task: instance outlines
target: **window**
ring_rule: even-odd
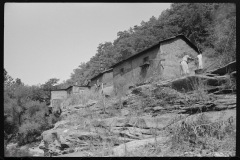
[[[146,73],[148,68],[149,68],[150,63],[149,62],[149,56],[145,57],[143,59],[143,63],[144,64],[140,65],[141,69],[141,73],[139,74]]]
[[[124,73],[124,68],[121,68],[120,70],[120,74],[123,75]]]
[[[143,63],[145,63],[149,61],[149,56],[148,56],[144,58],[143,59]]]

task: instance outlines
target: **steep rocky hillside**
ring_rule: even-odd
[[[169,82],[163,83],[152,83],[134,87],[129,90],[126,94],[113,97],[95,99],[89,96],[89,98],[77,102],[79,103],[71,106],[68,102],[76,98],[71,98],[62,105],[62,109],[61,120],[55,124],[53,128],[42,133],[42,142],[38,147],[29,149],[37,156],[43,156],[44,149],[44,156],[76,157],[87,156],[211,156],[235,156],[236,147],[236,82],[235,84],[236,71],[229,75],[220,75],[216,72],[213,74],[186,77]],[[187,87],[190,82],[192,87]],[[183,88],[174,87],[181,85]]]

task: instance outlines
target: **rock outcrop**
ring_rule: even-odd
[[[147,145],[153,145],[157,142],[158,145],[164,144],[171,139],[168,128],[181,126],[184,123],[192,124],[198,121],[199,117],[204,115],[209,123],[222,123],[229,122],[232,126],[236,126],[236,93],[232,91],[227,93],[225,86],[229,77],[222,75],[214,75],[219,71],[215,71],[206,75],[198,75],[185,77],[175,80],[159,84],[146,84],[141,86],[133,87],[127,92],[126,96],[120,97],[112,97],[108,99],[104,107],[97,101],[90,101],[86,104],[69,106],[64,109],[61,115],[62,120],[56,123],[53,128],[42,133],[42,142],[38,147],[44,150],[45,156],[62,156],[66,157],[87,156],[122,156],[126,155],[126,152],[133,152]],[[190,152],[185,152],[178,155],[181,156],[199,156],[206,155],[219,156],[223,154],[222,152],[207,152],[203,151],[198,153]],[[207,88],[199,88],[203,80]],[[94,151],[96,148],[100,148],[105,151]],[[105,150],[107,142],[109,146],[106,152]],[[167,148],[166,146],[161,148],[161,152]],[[233,78],[236,73],[232,73]]]

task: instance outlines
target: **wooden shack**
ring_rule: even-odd
[[[172,79],[180,76],[180,62],[185,53],[196,59],[199,52],[197,47],[187,38],[183,35],[177,35],[177,36],[166,39],[158,42],[150,47],[139,52],[133,55],[128,58],[117,63],[112,66],[113,70],[113,81],[115,92],[127,90],[131,86],[133,86],[139,83],[142,83],[152,77],[158,77],[162,80]],[[194,62],[189,63],[190,74],[194,74],[194,71],[197,67]]]

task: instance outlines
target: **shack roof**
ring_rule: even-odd
[[[55,89],[50,91],[64,91],[69,90],[67,89],[74,87],[72,86],[83,87],[88,88],[90,86],[82,86],[76,85],[72,85],[64,89]]]
[[[144,53],[146,53],[144,52],[155,47],[158,45],[160,45],[160,43],[164,42],[178,38],[181,38],[182,39],[191,47],[199,54],[200,53],[197,47],[197,46],[194,45],[187,37],[182,34],[180,34],[175,36],[159,41],[151,46],[145,49],[144,49],[141,51],[121,61],[111,66],[111,68],[113,68],[118,65],[128,60],[138,56]]]
[[[52,89],[54,90],[50,90],[53,91],[66,91],[66,89]]]
[[[105,73],[112,72],[113,68],[109,68],[111,69],[108,69],[102,72],[95,76],[91,78],[91,80],[96,78],[104,74]]]
[[[88,88],[90,86],[82,86],[76,85],[72,85],[67,88],[65,89],[68,90],[70,88],[74,87],[72,86],[81,87]]]

